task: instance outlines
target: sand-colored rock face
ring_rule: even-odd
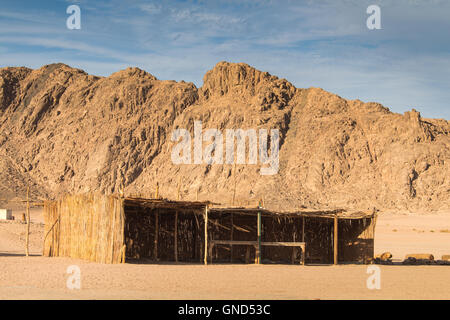
[[[347,100],[318,88],[298,89],[289,82],[243,64],[221,62],[205,74],[203,86],[198,89],[191,83],[158,80],[150,74],[137,68],[128,68],[105,78],[96,77],[62,64],[47,65],[35,71],[25,68],[0,68],[0,159],[1,197],[22,196],[29,183],[35,196],[52,198],[66,192],[81,192],[96,190],[108,193],[117,192],[123,181],[126,194],[152,194],[158,181],[162,197],[176,198],[178,187],[184,200],[198,198],[228,204],[235,198],[235,204],[253,204],[263,196],[266,207],[288,209],[301,207],[330,207],[395,209],[417,211],[450,209],[450,125],[448,120],[422,119],[415,109],[402,115],[393,113],[378,103],[364,103],[358,100]],[[171,158],[172,149],[176,142],[171,141],[172,132],[178,128],[186,128],[193,136],[194,121],[202,121],[202,130],[219,129],[225,135],[226,129],[278,129],[280,134],[279,171],[274,175],[260,175],[261,164],[173,164]]]

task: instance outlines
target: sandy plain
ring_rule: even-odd
[[[450,266],[426,266],[380,265],[381,289],[367,289],[367,265],[308,266],[288,265],[233,265],[215,264],[206,266],[187,264],[137,264],[107,265],[66,258],[47,258],[41,256],[43,233],[42,212],[36,208],[32,213],[30,256],[24,257],[24,244],[26,225],[19,223],[22,211],[14,210],[15,222],[0,222],[0,299],[450,299]],[[375,253],[390,251],[395,261],[401,261],[407,253],[431,253],[439,260],[442,254],[450,254],[450,211],[430,214],[381,213],[378,218],[375,241]],[[79,266],[81,273],[81,289],[67,289],[68,276],[67,268],[72,265]]]

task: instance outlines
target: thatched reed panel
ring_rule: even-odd
[[[43,255],[46,256],[58,256],[58,250],[59,246],[57,240],[59,237],[59,230],[60,226],[59,223],[59,219],[58,202],[52,201],[44,201],[44,218],[46,222],[44,230],[45,238],[44,250]]]
[[[343,219],[339,221],[339,262],[352,262],[365,263],[371,260],[374,255],[374,237],[376,221],[376,216],[373,218],[366,218],[350,220],[351,219]]]
[[[49,232],[44,244],[44,256],[59,256],[83,259],[103,263],[120,263],[122,259],[122,250],[124,242],[124,222],[123,199],[116,197],[97,194],[84,194],[86,195],[66,196],[62,200],[54,201],[46,201],[44,204],[44,213],[46,228],[46,233]],[[50,230],[57,219],[56,225]]]

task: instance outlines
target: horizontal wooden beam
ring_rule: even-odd
[[[241,241],[233,240],[235,241],[229,240],[210,240],[210,243],[213,244],[235,245],[258,245],[258,241]],[[261,242],[262,247],[263,246],[280,246],[297,247],[301,247],[305,246],[305,242]]]
[[[256,245],[259,243],[256,241],[240,241],[222,240],[210,240],[211,245],[212,244],[216,244],[233,245]]]
[[[305,242],[261,242],[261,245],[266,246],[280,246],[297,247],[295,246],[301,247],[305,246]]]

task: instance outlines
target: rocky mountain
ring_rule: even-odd
[[[220,62],[204,76],[204,84],[200,89],[191,83],[160,80],[139,68],[129,68],[105,77],[97,77],[63,64],[48,65],[36,70],[8,67],[0,70],[0,198],[24,197],[27,184],[35,198],[55,198],[64,193],[78,193],[92,191],[115,193],[124,185],[126,195],[153,195],[158,183],[160,196],[176,199],[178,195],[185,200],[206,199],[228,205],[254,205],[262,197],[267,208],[288,210],[301,207],[366,209],[375,207],[384,210],[429,211],[450,209],[450,122],[443,119],[423,119],[415,109],[400,115],[377,103],[364,103],[358,100],[347,100],[318,88],[300,89],[288,82],[244,64]],[[279,129],[279,152],[277,174],[262,175],[261,169],[269,165],[261,163],[260,153],[253,165],[248,154],[252,146],[247,145],[245,163],[225,163],[226,132],[231,129],[256,130],[266,129],[268,133],[267,145],[275,141],[270,135],[271,130]],[[191,155],[189,163],[176,164],[172,160],[174,147],[181,141],[171,141],[175,129],[186,129],[191,139]],[[204,154],[215,139],[207,139],[207,129],[217,129],[223,136],[223,164],[206,163]],[[194,131],[200,120],[203,134],[202,140],[196,140]],[[195,155],[195,142],[203,144],[199,154]]]

